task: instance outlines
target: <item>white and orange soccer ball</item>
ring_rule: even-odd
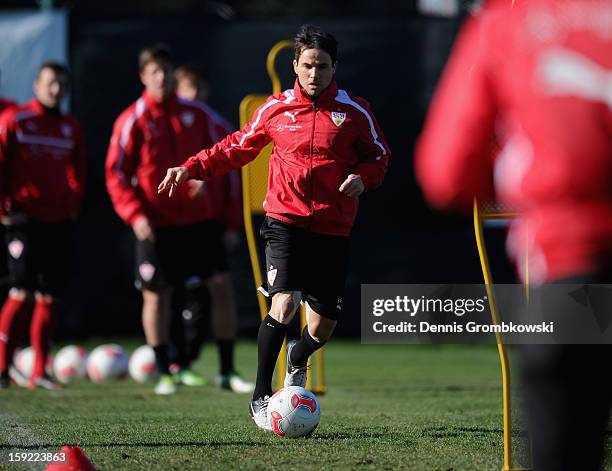
[[[282,437],[297,437],[306,436],[312,433],[318,425],[320,420],[320,405],[315,395],[310,391],[304,388],[297,386],[289,386],[278,391],[270,398],[267,409],[267,414],[269,422],[275,434]]]
[[[108,380],[124,378],[127,374],[128,368],[128,356],[120,345],[113,344],[106,344],[96,347],[90,354],[87,363],[87,373],[90,379],[96,383],[102,383]]]
[[[54,366],[54,372],[55,376],[60,382],[65,384],[78,379],[82,379],[86,377],[87,356],[87,352],[83,347],[75,345],[68,345],[59,350],[55,355]]]
[[[26,378],[30,378],[33,370],[35,354],[33,347],[30,346],[16,352],[14,356],[14,365],[21,374]],[[53,370],[54,357],[49,354],[45,367],[45,373],[52,376]]]
[[[155,360],[155,354],[152,348],[147,345],[142,345],[135,350],[131,355],[129,362],[129,373],[132,379],[140,383],[144,383],[158,378],[159,372]]]

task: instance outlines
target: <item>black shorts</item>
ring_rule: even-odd
[[[70,221],[51,223],[30,220],[23,224],[7,226],[5,235],[8,257],[9,284],[13,287],[55,295],[61,295],[69,284],[73,258],[74,236],[74,223]]]
[[[303,300],[317,313],[330,319],[337,320],[341,312],[349,251],[349,237],[325,235],[309,232],[266,216],[260,230],[260,235],[265,244],[267,285],[269,294],[285,291],[301,291]]]
[[[184,226],[168,226],[155,228],[155,242],[136,240],[136,288],[154,291],[169,287],[177,288],[182,287],[189,278],[197,277],[203,280],[215,274],[228,271],[227,255],[223,241],[224,226],[220,221],[206,221]]]

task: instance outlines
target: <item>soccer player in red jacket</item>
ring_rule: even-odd
[[[301,300],[306,302],[308,323],[299,342],[289,344],[285,385],[305,385],[307,359],[331,337],[341,311],[347,261],[349,236],[363,190],[377,188],[383,181],[390,152],[383,135],[365,100],[354,97],[339,88],[333,78],[336,66],[337,42],[332,35],[312,26],[303,26],[295,39],[294,70],[297,76],[294,88],[270,97],[256,112],[246,127],[187,160],[181,167],[170,168],[159,186],[159,192],[169,191],[171,198],[193,179],[207,179],[243,166],[255,158],[266,144],[273,142],[267,195],[264,204],[267,216],[261,229],[266,248],[268,293],[272,295],[272,307],[261,323],[258,336],[258,372],[250,412],[256,424],[264,430],[272,430],[266,416],[274,367],[285,336],[286,326],[292,319]]]
[[[243,379],[235,372],[234,361],[234,349],[237,330],[237,311],[234,298],[219,296],[215,285],[218,275],[202,281],[198,276],[189,276],[183,291],[174,304],[180,312],[180,317],[173,313],[172,345],[179,366],[186,368],[198,357],[208,329],[210,314],[212,314],[213,333],[218,349],[220,369],[215,381],[220,388],[239,393],[249,393],[253,391],[254,384]],[[208,87],[199,70],[194,66],[187,65],[176,68],[174,75],[176,95],[180,98],[193,101],[209,114],[216,138],[224,137],[233,131],[233,126],[208,105],[205,101],[208,95]],[[241,221],[242,215],[240,174],[237,170],[222,178],[229,178],[233,204],[226,206],[226,210],[235,214],[225,216],[237,221]],[[240,240],[240,234],[234,227],[217,234],[222,239],[216,245],[222,244],[229,255],[235,250]],[[220,186],[211,186],[207,191],[228,191]],[[223,195],[212,196],[212,200],[223,201]]]
[[[35,99],[24,105],[11,108],[0,116],[0,215],[6,228],[11,289],[0,316],[0,387],[8,386],[8,376],[15,347],[19,345],[31,306],[29,294],[33,292],[35,301],[30,331],[31,343],[35,352],[35,363],[28,386],[54,389],[59,386],[45,375],[44,370],[55,325],[57,297],[62,294],[69,280],[72,248],[73,220],[79,212],[84,193],[85,173],[84,141],[80,126],[74,117],[62,114],[59,106],[68,88],[68,71],[63,65],[53,62],[46,62],[40,68],[34,84]]]
[[[141,97],[121,114],[115,123],[106,161],[106,177],[107,187],[116,212],[132,228],[136,238],[136,283],[143,295],[143,325],[147,342],[154,350],[161,377],[155,388],[156,394],[171,394],[177,391],[175,382],[170,374],[168,356],[172,293],[175,288],[181,288],[189,277],[196,276],[212,284],[215,297],[233,300],[233,292],[227,266],[225,250],[221,242],[221,233],[225,230],[238,231],[241,227],[240,210],[232,210],[231,206],[240,204],[239,193],[228,177],[218,178],[205,183],[195,182],[182,188],[172,200],[157,195],[157,184],[162,179],[167,167],[180,163],[183,157],[212,144],[223,136],[218,135],[215,117],[201,103],[178,98],[173,92],[172,61],[169,50],[162,46],[144,48],[139,57],[140,77],[145,89]],[[188,385],[201,383],[201,379],[188,369],[178,375],[181,382]],[[224,306],[232,308],[232,303],[220,303]]]
[[[612,271],[612,88],[612,2],[605,0],[530,0],[512,5],[506,0],[487,3],[479,16],[470,20],[459,37],[434,98],[417,150],[416,173],[427,199],[438,208],[470,209],[476,197],[480,202],[496,199],[519,210],[521,215],[511,226],[507,247],[521,268],[521,259],[528,250],[530,284],[551,283],[580,284],[610,282]],[[523,384],[526,407],[532,427],[534,468],[538,470],[599,470],[612,390],[609,371],[612,358],[610,345],[526,345],[521,347]],[[502,145],[500,153],[490,153],[494,135]],[[557,310],[563,310],[566,302],[558,302]]]

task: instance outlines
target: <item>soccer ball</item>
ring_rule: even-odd
[[[289,386],[278,391],[270,398],[267,409],[268,420],[275,434],[282,437],[297,437],[306,436],[312,433],[320,422],[320,408],[319,403],[315,395],[310,391],[298,386]]]
[[[90,379],[96,383],[101,383],[111,379],[118,379],[126,376],[128,368],[128,359],[127,355],[119,345],[113,344],[105,344],[97,347],[90,353],[87,363],[87,373]]]
[[[14,365],[17,369],[26,379],[31,377],[34,365],[35,353],[33,347],[30,346],[15,353],[14,358]],[[49,355],[45,367],[45,373],[50,376],[53,372],[53,367],[54,359],[52,355]]]
[[[155,360],[155,354],[152,348],[147,345],[143,345],[134,350],[129,361],[129,373],[132,379],[140,383],[144,383],[148,381],[155,380],[160,375]]]
[[[86,350],[82,347],[74,345],[70,345],[64,347],[56,353],[54,363],[54,369],[55,377],[61,382],[65,384],[77,379],[82,379],[86,377],[87,354]]]

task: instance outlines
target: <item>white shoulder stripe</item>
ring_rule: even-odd
[[[378,135],[375,128],[372,118],[366,109],[365,109],[358,103],[351,99],[347,92],[344,90],[339,90],[335,100],[354,107],[364,114],[368,121],[370,126],[370,130],[374,144],[378,146],[382,151],[383,155],[387,154],[385,147],[378,139]]]
[[[50,136],[29,134],[24,134],[22,131],[18,130],[16,134],[17,141],[22,143],[29,144],[35,144],[44,146],[57,147],[69,150],[72,150],[75,146],[74,140],[69,139],[59,138]]]
[[[16,122],[18,122],[29,118],[38,115],[37,111],[33,110],[29,109],[31,110],[25,110],[18,112],[15,114],[15,118]]]
[[[275,99],[271,100],[260,108],[255,120],[254,120],[250,130],[245,134],[242,137],[238,144],[232,144],[232,147],[242,147],[246,139],[251,136],[254,132],[260,121],[262,115],[265,110],[274,105],[278,103],[282,103],[287,104],[295,99],[292,90],[288,90],[284,92],[286,99],[282,101]]]
[[[127,180],[126,179],[122,167],[125,156],[125,149],[129,140],[131,130],[135,122],[144,112],[146,108],[146,103],[142,97],[137,100],[135,110],[128,118],[122,126],[119,144],[119,154],[113,170],[119,175],[121,182],[125,185]]]
[[[120,146],[124,149],[129,139],[131,130],[136,120],[142,115],[146,108],[145,100],[142,97],[137,100],[135,110],[129,117],[122,126],[120,142]]]

